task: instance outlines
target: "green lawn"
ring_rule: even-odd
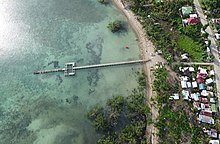
[[[179,48],[190,55],[190,57],[192,60],[193,61],[198,62],[205,61],[206,57],[205,54],[206,56],[206,51],[202,49],[201,45],[197,43],[192,39],[189,37],[185,35],[181,35],[183,36],[179,36],[181,37],[179,38],[177,43]]]

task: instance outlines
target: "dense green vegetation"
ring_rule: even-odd
[[[209,16],[217,18],[219,18],[220,14],[220,0],[201,0],[201,4],[203,5],[201,5],[203,9],[207,9],[208,10],[208,14],[207,12],[208,16]]]
[[[194,40],[187,36],[183,35],[180,37],[179,38],[177,44],[180,49],[182,49],[189,54],[190,54],[192,60],[195,61],[203,61],[206,57],[206,51],[202,49],[202,48],[201,44],[195,42]]]
[[[138,88],[133,90],[131,94],[127,97],[119,96],[115,96],[107,101],[106,106],[102,107],[97,105],[92,108],[88,113],[88,117],[99,133],[100,133],[101,137],[98,141],[99,144],[107,144],[138,143],[146,143],[146,127],[147,123],[151,122],[149,114],[149,108],[145,102],[144,89],[147,85],[142,81],[146,81],[144,73],[138,73],[139,77],[138,78],[138,82],[140,85]]]
[[[202,50],[206,50],[203,38],[200,31],[202,27],[201,24],[190,26],[183,27],[182,21],[179,13],[179,9],[183,6],[189,5],[193,6],[193,0],[175,0],[175,2],[171,1],[156,2],[156,0],[124,0],[129,3],[131,8],[136,15],[140,16],[139,19],[141,23],[145,29],[148,36],[153,41],[155,45],[157,50],[162,50],[164,58],[170,63],[173,61],[178,61],[181,54],[187,52],[186,49],[182,49],[182,48],[178,46],[178,40],[185,35],[192,39],[195,44],[201,43],[198,45]],[[192,55],[192,60],[201,60],[201,57],[198,55]],[[202,57],[204,62],[206,60],[207,53]],[[192,49],[191,52],[196,53],[197,50]]]
[[[159,134],[160,142],[161,144],[176,143],[189,143],[194,144],[203,143],[207,142],[207,135],[204,134],[201,128],[197,126],[198,124],[196,118],[196,116],[190,111],[190,107],[189,106],[186,102],[182,101],[178,102],[178,104],[169,100],[169,96],[175,92],[178,92],[178,86],[177,82],[170,82],[171,77],[169,75],[165,67],[161,67],[157,69],[156,69],[154,73],[155,77],[155,81],[153,83],[153,87],[157,94],[156,101],[158,105],[159,109],[159,115],[158,120],[155,124],[159,131],[158,136]]]
[[[122,22],[117,20],[114,21],[109,23],[107,27],[114,33],[115,32],[117,32],[122,29],[123,25],[122,27]]]

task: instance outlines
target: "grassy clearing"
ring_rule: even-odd
[[[189,54],[192,60],[198,62],[204,61],[205,59],[205,57],[206,51],[203,50],[200,44],[196,43],[194,40],[189,37],[185,35],[182,35],[178,40],[177,44],[180,49]]]

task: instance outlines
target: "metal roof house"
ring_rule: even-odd
[[[183,16],[186,16],[192,13],[193,11],[193,10],[192,6],[186,6],[181,8],[181,13],[182,11]]]

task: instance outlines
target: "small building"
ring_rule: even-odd
[[[212,117],[212,111],[208,111],[202,110],[199,115],[199,121],[202,122],[212,124],[214,124],[214,119]]]
[[[199,23],[199,19],[195,17],[191,17],[187,19],[187,23],[191,25],[195,25]]]
[[[202,90],[201,95],[202,96],[207,97],[209,94],[206,90]]]
[[[190,97],[189,93],[190,92],[186,90],[182,90],[183,99],[185,100],[189,100],[189,95]]]
[[[197,14],[189,14],[189,17],[192,18],[198,18]]]
[[[214,82],[212,78],[206,79],[206,82],[205,82],[208,86],[208,84],[212,84]]]
[[[199,97],[201,95],[198,93],[191,93],[191,98],[195,101],[199,101]]]
[[[192,72],[196,71],[195,70],[194,67],[189,67],[189,71]]]
[[[216,103],[215,100],[215,98],[211,97],[210,99],[210,103]]]
[[[219,33],[215,33],[215,36],[218,41],[220,38],[220,34]]]
[[[216,75],[215,74],[214,70],[210,70],[212,71],[209,71],[209,75],[214,76],[212,75]]]
[[[200,98],[200,102],[207,103],[209,102],[207,98],[200,97],[199,100]]]
[[[213,138],[217,138],[218,136],[217,130],[213,129],[208,130],[206,131],[209,137]]]
[[[187,16],[193,12],[193,10],[192,6],[185,6],[181,8],[181,11],[183,16]]]
[[[205,88],[205,87],[204,83],[200,83],[199,86],[199,90],[204,90]]]
[[[182,89],[187,88],[187,84],[186,81],[181,81],[181,87],[184,88]]]
[[[172,97],[171,95],[169,99],[174,100],[179,100],[180,98],[178,93],[173,94]]]
[[[187,87],[189,88],[193,87],[192,86],[191,82],[187,82]]]
[[[207,69],[205,69],[201,67],[200,67],[197,69],[201,71],[198,73],[202,74],[206,74],[207,76]]]
[[[219,144],[219,140],[211,140],[210,139],[209,144]]]
[[[199,115],[199,121],[205,123],[214,124],[214,119],[212,117],[203,115]]]
[[[187,53],[185,53],[181,55],[181,59],[184,60],[188,60],[189,58]]]
[[[197,88],[198,86],[196,81],[194,81],[193,80],[192,85],[193,88]]]

